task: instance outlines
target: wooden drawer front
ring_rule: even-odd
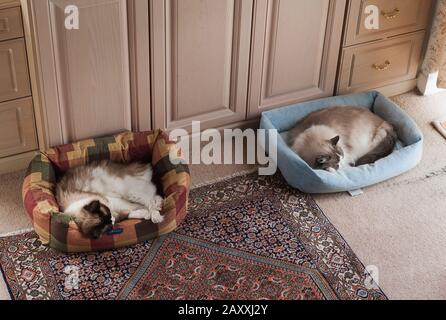
[[[419,64],[422,46],[424,36],[424,32],[419,32],[408,36],[404,36],[372,44],[365,45],[344,49],[341,65],[341,71],[338,88],[338,93],[346,93],[370,89],[380,87],[397,82],[415,78]]]
[[[432,0],[353,0],[350,4],[345,44],[346,46],[385,38],[420,30],[426,27],[430,15],[430,11],[432,4]],[[376,5],[379,9],[380,13],[379,18],[379,29],[374,29],[370,30],[365,27],[365,20],[368,15],[364,11],[367,5]]]
[[[37,144],[35,123],[33,109],[32,99],[30,97],[0,104],[0,157],[4,157],[37,149]]]
[[[22,22],[21,11],[20,7],[11,8],[5,9],[0,10],[0,41],[8,40],[9,39],[18,38],[23,36],[23,27]]]
[[[24,39],[18,39],[16,40],[12,40],[0,43],[0,102],[25,97],[31,95],[27,61]]]

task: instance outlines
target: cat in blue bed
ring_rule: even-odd
[[[287,141],[290,148],[294,151],[312,168],[334,172],[341,168],[372,163],[388,155],[393,151],[397,138],[397,133],[392,125],[367,109],[347,106],[341,106],[319,110],[311,113],[302,119],[288,132]]]

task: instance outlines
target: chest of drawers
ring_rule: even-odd
[[[0,173],[23,167],[24,163],[28,162],[38,148],[38,141],[37,137],[32,95],[27,56],[27,51],[24,32],[20,2],[0,2]]]
[[[349,3],[338,79],[337,94],[343,94],[373,89],[377,89],[388,95],[394,95],[408,90],[408,88],[415,85],[417,73],[420,63],[424,40],[433,1],[429,0],[351,0]],[[379,9],[379,29],[367,29],[365,22],[368,14],[365,8],[372,5]]]

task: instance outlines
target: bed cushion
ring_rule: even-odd
[[[291,186],[308,193],[328,193],[355,190],[381,182],[401,174],[415,167],[421,161],[423,145],[423,137],[421,131],[410,117],[394,103],[378,92],[370,92],[326,98],[287,106],[262,113],[260,127],[264,129],[277,129],[279,133],[277,141],[277,165],[285,179]],[[371,164],[348,168],[333,173],[323,170],[314,170],[293,151],[287,145],[284,138],[285,133],[292,128],[299,119],[314,111],[341,105],[349,105],[358,107],[367,108],[393,125],[397,131],[399,140],[395,149],[390,155]],[[268,143],[265,148],[268,152]]]
[[[61,251],[68,252],[75,252],[105,250],[127,246],[165,234],[176,229],[186,216],[190,182],[188,167],[183,164],[173,165],[169,159],[169,153],[175,146],[174,142],[169,141],[167,134],[160,130],[135,133],[128,132],[106,137],[85,140],[52,148],[41,153],[32,160],[23,184],[22,193],[25,208],[31,219],[35,230],[44,244]],[[96,239],[85,237],[71,218],[59,212],[59,207],[55,197],[56,178],[71,168],[99,160],[111,160],[115,162],[126,163],[134,161],[152,163],[154,180],[159,187],[159,191],[164,198],[161,214],[166,218],[159,224],[154,224],[149,220],[125,220],[115,225],[113,232]]]

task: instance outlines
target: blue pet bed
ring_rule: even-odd
[[[265,129],[277,129],[279,133],[277,141],[277,165],[285,179],[291,186],[308,193],[329,193],[345,191],[351,191],[378,183],[401,174],[413,168],[420,162],[422,155],[423,136],[420,130],[412,119],[395,104],[378,92],[371,92],[333,97],[302,103],[280,108],[262,113],[260,128]],[[295,124],[301,118],[314,111],[341,105],[348,105],[367,108],[393,125],[397,131],[399,140],[394,150],[390,155],[371,164],[348,168],[333,173],[323,170],[314,170],[293,151],[287,146],[284,136]],[[268,152],[268,142],[265,147]]]

